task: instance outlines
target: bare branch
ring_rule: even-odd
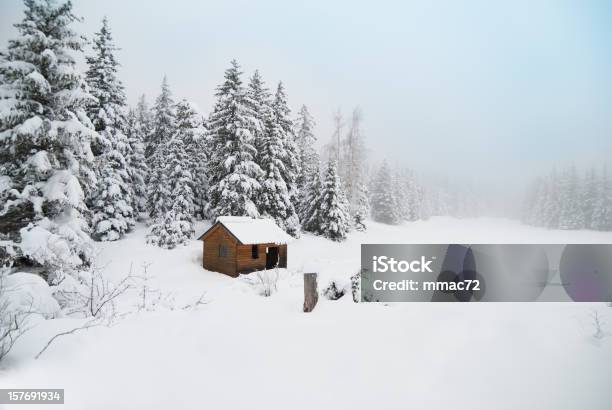
[[[99,326],[102,324],[99,319],[93,318],[81,326],[79,326],[67,331],[59,333],[52,337],[45,345],[41,351],[36,354],[35,359],[37,359],[50,347],[53,342],[59,338],[64,336],[73,334],[80,330],[84,330],[88,329],[92,327]]]

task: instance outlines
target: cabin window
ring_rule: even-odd
[[[252,259],[258,259],[259,256],[258,247],[257,245],[252,245],[251,251],[252,255]]]
[[[219,250],[218,248],[219,256],[220,257],[226,257],[227,255],[227,247],[224,245],[219,245]]]

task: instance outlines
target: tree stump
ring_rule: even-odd
[[[315,307],[318,300],[317,281],[317,273],[304,273],[304,299],[303,312],[311,312]]]

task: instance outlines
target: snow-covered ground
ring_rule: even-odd
[[[612,397],[612,309],[602,304],[432,304],[354,304],[349,296],[333,302],[322,298],[313,313],[302,313],[302,271],[319,271],[321,288],[332,279],[344,281],[359,268],[360,243],[612,243],[612,233],[543,230],[502,219],[458,219],[440,217],[395,227],[371,223],[367,233],[352,233],[344,244],[306,235],[289,245],[289,268],[281,271],[278,292],[266,299],[245,279],[235,279],[201,269],[201,243],[195,240],[180,249],[164,250],[145,244],[143,225],[121,242],[99,244],[98,264],[106,276],[116,281],[130,272],[141,275],[145,263],[151,279],[148,283],[166,297],[154,311],[136,312],[137,294],[134,290],[121,301],[122,309],[134,311],[112,327],[94,327],[59,339],[37,360],[32,359],[52,335],[77,325],[80,320],[64,318],[42,321],[21,339],[0,370],[0,387],[65,388],[67,409],[239,409],[250,408],[283,409],[393,409],[420,408],[449,409],[611,409]],[[599,311],[607,325],[604,338],[594,339],[590,316],[593,310]],[[206,304],[184,309],[186,305],[193,304],[205,291]],[[202,233],[209,224],[199,224],[196,234]]]

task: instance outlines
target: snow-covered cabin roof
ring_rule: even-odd
[[[199,239],[201,239],[212,229],[219,223],[223,225],[237,240],[243,244],[257,244],[264,243],[287,244],[292,238],[285,232],[271,219],[258,219],[247,217],[222,216],[217,218],[216,222],[211,228],[201,235]]]

